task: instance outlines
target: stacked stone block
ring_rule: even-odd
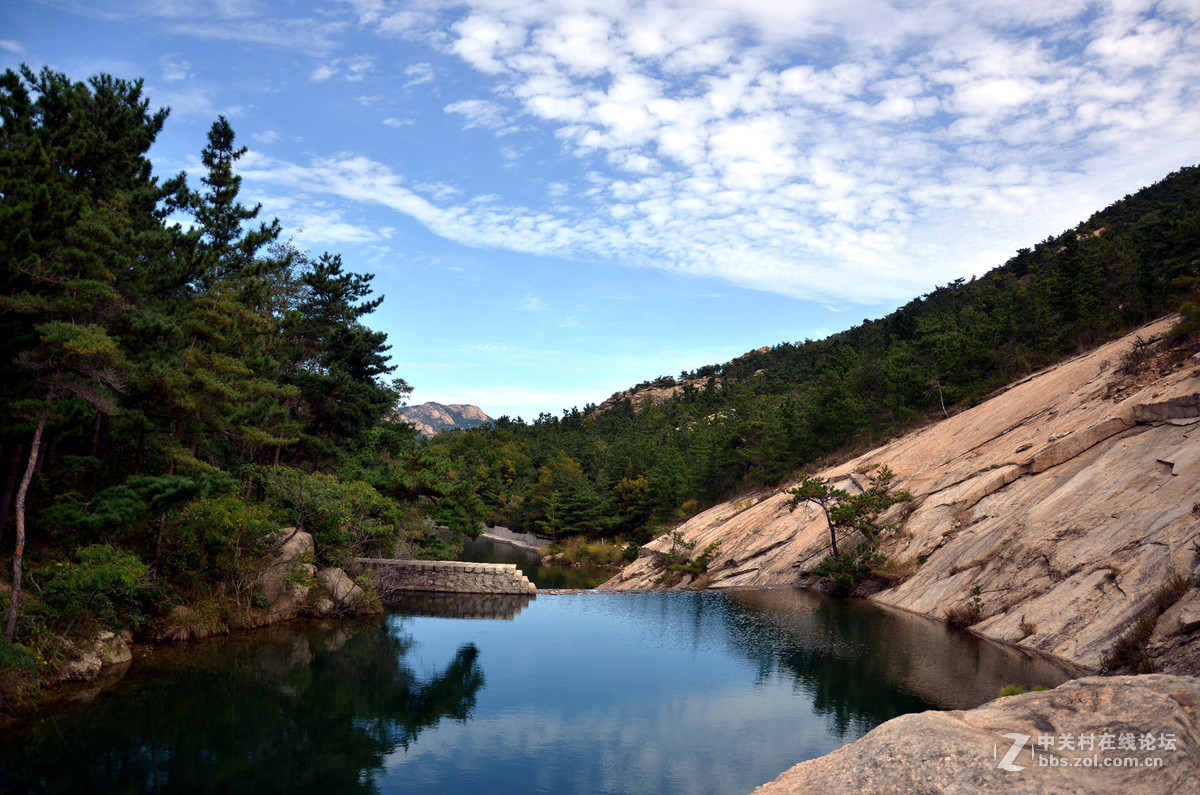
[[[422,592],[489,594],[536,595],[538,589],[512,564],[477,563],[453,561],[431,561],[355,558],[350,561],[347,568],[356,577],[367,572],[373,584],[383,598],[398,592]]]

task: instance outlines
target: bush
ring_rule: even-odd
[[[239,600],[260,573],[267,548],[267,537],[277,528],[266,505],[249,504],[233,493],[194,501],[184,509],[177,523],[164,542],[163,571],[181,586],[197,586],[217,582],[227,584]]]
[[[1150,608],[1137,616],[1130,627],[1116,640],[1108,656],[1102,661],[1101,672],[1106,674],[1126,670],[1139,674],[1153,673],[1156,669],[1146,647],[1161,615],[1184,596],[1191,586],[1189,579],[1178,571],[1171,571],[1167,579],[1153,594],[1154,603]]]
[[[689,554],[697,544],[695,540],[687,541],[679,531],[672,531],[672,547],[666,552],[659,552],[654,563],[655,567],[663,570],[657,582],[669,586],[677,583],[687,576],[698,578],[707,573],[709,564],[719,553],[720,541],[710,544],[693,560]]]
[[[20,644],[11,644],[0,633],[0,713],[23,706],[31,702],[41,690],[41,684],[39,676],[37,653]]]
[[[397,526],[404,522],[405,517],[396,502],[382,495],[368,483],[359,480],[344,482],[331,475],[308,473],[289,467],[267,467],[257,471],[278,523],[300,527],[313,535],[321,562],[340,567],[347,557],[391,557],[395,547]]]
[[[547,548],[547,553],[560,555],[564,561],[576,566],[593,567],[618,567],[624,558],[625,550],[618,544],[604,541],[590,542],[582,536],[573,536]]]
[[[61,561],[40,569],[38,574],[45,579],[41,586],[41,600],[48,609],[51,623],[61,628],[62,636],[68,636],[81,620],[92,620],[109,629],[119,629],[130,624],[139,624],[144,621],[151,591],[148,569],[136,556],[122,552],[108,545],[92,545],[77,551],[75,562]]]
[[[847,595],[855,591],[864,580],[874,575],[875,570],[887,566],[887,558],[879,552],[873,543],[866,543],[858,545],[853,552],[844,553],[839,556],[826,556],[811,573],[829,581],[833,594]]]

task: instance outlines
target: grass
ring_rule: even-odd
[[[980,586],[975,586],[972,590],[972,598],[968,602],[945,609],[944,614],[946,622],[952,627],[964,628],[979,622],[983,616],[984,607],[981,597],[981,591]]]
[[[1189,579],[1179,571],[1172,571],[1165,582],[1157,588],[1153,596],[1153,605],[1134,619],[1129,627],[1116,640],[1108,656],[1102,661],[1101,673],[1111,674],[1129,671],[1139,674],[1152,673],[1157,669],[1147,649],[1147,645],[1161,615],[1184,596],[1191,586]]]
[[[573,536],[547,547],[546,556],[558,556],[560,560],[570,565],[584,567],[601,567],[616,568],[622,566],[624,562],[622,556],[626,547],[619,543],[608,541],[591,541],[581,536]]]

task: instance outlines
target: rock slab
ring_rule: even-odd
[[[921,793],[968,793],[991,792],[1111,794],[1196,792],[1200,776],[1200,678],[1163,675],[1092,677],[1070,681],[1053,690],[1001,698],[971,710],[909,714],[886,722],[852,744],[820,758],[801,763],[755,791],[753,795],[788,795],[818,792]]]
[[[863,487],[865,473],[884,464],[896,473],[895,485],[915,498],[883,518],[903,522],[901,529],[880,538],[882,551],[912,576],[869,597],[880,603],[936,618],[980,600],[978,634],[1093,671],[1101,670],[1114,645],[1156,601],[1156,591],[1178,574],[1200,584],[1200,363],[1193,357],[1164,362],[1135,378],[1122,365],[1139,340],[1163,336],[1175,320],[1167,317],[1132,334],[1026,378],[968,410],[910,433],[844,464],[815,473],[852,493]],[[829,552],[828,529],[821,509],[808,505],[789,510],[788,495],[772,490],[715,506],[686,521],[678,531],[698,549],[721,543],[705,577],[708,588],[813,584],[810,574]],[[1154,661],[1161,673],[1200,674],[1200,632],[1177,634],[1183,626],[1195,627],[1196,611],[1169,617],[1177,636]],[[666,535],[645,546],[652,553],[633,562],[601,588],[638,589],[658,587],[653,552],[664,550],[671,540]]]

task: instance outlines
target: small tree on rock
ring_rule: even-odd
[[[838,536],[857,531],[866,537],[868,545],[873,552],[876,539],[884,527],[879,524],[879,516],[891,506],[911,499],[911,495],[904,491],[891,492],[891,486],[896,474],[886,466],[880,466],[874,474],[869,476],[869,486],[859,494],[850,494],[846,490],[833,487],[826,479],[819,476],[806,476],[798,486],[783,491],[792,496],[788,504],[791,512],[802,503],[810,502],[819,506],[825,515],[830,534],[832,556],[835,560],[841,557],[838,545]]]

